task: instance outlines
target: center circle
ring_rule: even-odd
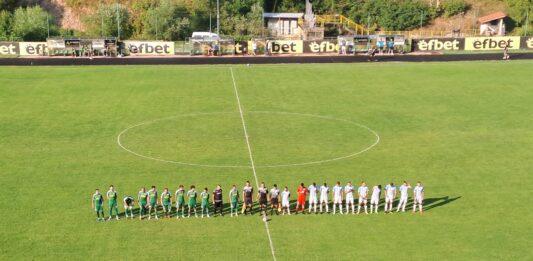
[[[248,133],[256,168],[289,167],[324,163],[353,157],[369,150],[379,143],[379,136],[375,131],[364,125],[348,120],[319,115],[288,112],[250,111],[243,114]],[[227,168],[251,168],[250,160],[246,146],[241,116],[238,112],[212,112],[180,115],[152,120],[131,126],[119,133],[117,143],[123,149],[139,157],[168,163],[195,166]]]

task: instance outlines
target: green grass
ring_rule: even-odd
[[[460,260],[531,260],[533,256],[531,245],[533,218],[530,202],[533,149],[533,87],[531,75],[532,61],[490,62],[291,65],[233,67],[260,181],[289,186],[293,191],[299,182],[367,181],[370,185],[407,180],[413,183],[420,179],[425,185],[429,208],[424,215],[403,214],[364,216],[305,215],[273,217],[269,224],[277,260],[313,259],[330,260],[375,259]],[[0,259],[138,259],[142,257],[185,260],[196,259],[272,259],[264,224],[258,216],[251,217],[148,221],[130,220],[96,223],[89,199],[95,187],[106,191],[108,184],[116,185],[120,198],[126,194],[135,196],[140,186],[176,187],[180,184],[213,187],[220,182],[227,193],[232,183],[242,187],[245,180],[254,180],[250,168],[211,168],[180,165],[139,158],[117,146],[117,135],[130,126],[161,118],[178,116],[129,129],[122,137],[125,146],[145,156],[199,164],[248,165],[249,160],[230,72],[227,66],[104,66],[100,67],[0,67],[0,183],[6,194],[0,204],[3,216],[0,226]],[[291,114],[261,113],[257,111],[288,112],[328,116],[365,125],[379,133],[380,143],[368,151],[352,158],[315,165],[273,168],[263,166],[330,159],[363,149],[374,142],[375,136],[362,128],[342,121]],[[194,117],[187,114],[220,112]]]

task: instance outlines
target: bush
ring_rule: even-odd
[[[442,5],[443,10],[446,17],[449,17],[466,12],[469,6],[468,5],[464,0],[446,0]]]
[[[12,34],[11,32],[11,37],[20,38],[26,41],[44,41],[48,36],[48,28],[50,31],[50,35],[57,35],[57,26],[55,25],[53,17],[50,15],[43,9],[39,6],[35,6],[33,7],[23,8],[21,7],[16,9],[13,15],[13,18],[11,26]]]

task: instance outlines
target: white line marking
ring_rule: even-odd
[[[241,103],[233,71],[232,67],[230,67],[231,77],[232,77],[233,85],[238,106],[242,124],[244,135],[248,150],[250,161],[251,166],[253,173],[257,189],[259,189],[259,184],[256,172],[252,151],[246,126]],[[264,223],[270,245],[271,252],[273,260],[276,261],[275,251],[269,229],[268,222],[266,218],[266,213],[263,213],[263,223]]]
[[[375,137],[374,143],[360,151],[354,152],[347,155],[329,159],[310,161],[311,162],[290,163],[271,165],[256,165],[255,168],[267,168],[290,167],[311,165],[327,163],[330,162],[354,157],[371,149],[380,142],[380,137],[377,132],[366,126],[353,121],[327,116],[290,112],[268,111],[249,111],[248,114],[270,114],[293,115],[297,115],[344,122],[363,128],[372,133]],[[171,119],[201,116],[208,115],[231,114],[235,112],[207,112],[205,113],[196,113],[180,115],[162,118],[144,122],[128,127],[119,133],[117,137],[117,143],[119,147],[132,154],[142,158],[149,159],[161,162],[175,164],[201,167],[222,168],[252,168],[248,165],[217,165],[185,162],[169,160],[143,155],[128,148],[122,142],[122,137],[130,130],[137,127],[150,124],[157,122]]]

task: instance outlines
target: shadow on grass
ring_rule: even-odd
[[[429,211],[436,208],[446,205],[455,201],[461,198],[461,196],[453,197],[446,196],[444,197],[434,198],[430,198],[424,199],[423,205],[424,211]],[[223,203],[223,215],[230,215],[230,203]],[[256,202],[254,202],[251,215],[257,215],[260,211],[259,204]],[[170,216],[175,218],[179,213],[180,217],[182,214],[180,210],[178,213],[174,204],[171,211]],[[406,206],[406,210],[412,210],[413,204],[413,200],[414,199],[410,198]],[[291,212],[295,212],[296,204],[296,200],[291,200],[290,206]],[[159,217],[165,217],[161,206],[157,206],[157,212]],[[140,208],[137,207],[133,209],[134,216],[138,217],[140,213]],[[214,208],[213,204],[209,204],[209,211],[210,215],[213,215]],[[381,198],[379,206],[380,210],[383,210],[384,206],[384,200]],[[395,200],[393,203],[393,209],[396,210],[399,200]],[[200,204],[196,206],[198,216],[201,214],[201,209]],[[242,206],[242,202],[239,202],[238,207],[238,213],[241,214]],[[267,207],[267,214],[276,213],[271,211],[270,204]],[[184,215],[187,215],[188,211],[188,206],[184,206]],[[119,217],[125,217],[125,212],[119,212]],[[331,200],[329,204],[330,212],[332,209],[332,205]],[[306,201],[306,206],[305,210],[307,211],[309,206]],[[108,209],[104,213],[108,216]],[[343,209],[346,205],[343,201]],[[146,215],[149,213],[147,208]],[[193,212],[190,213],[193,215]],[[318,212],[318,206],[317,209]]]

